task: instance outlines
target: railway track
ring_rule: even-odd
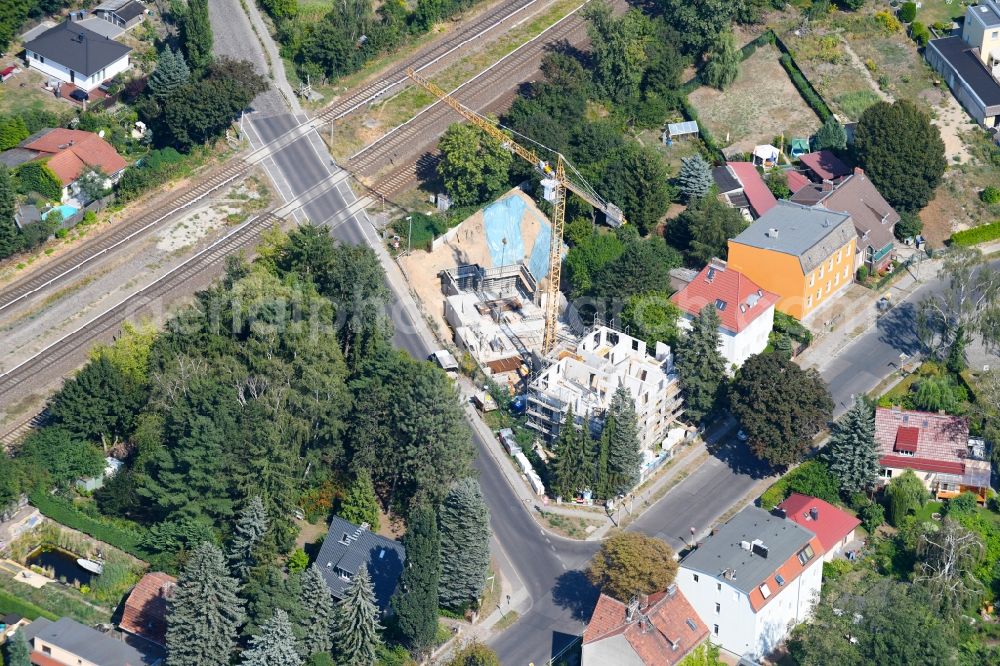
[[[369,83],[336,100],[315,117],[321,121],[330,122],[343,118],[358,109],[385,96],[407,82],[406,69],[412,67],[419,72],[431,66],[466,44],[481,38],[484,34],[503,21],[514,18],[542,0],[507,0],[481,15],[446,39],[430,46],[417,53],[413,59],[404,64],[397,65],[384,74],[380,79]]]
[[[415,168],[405,163],[426,152],[436,144],[437,139],[457,117],[447,105],[438,102],[426,108],[409,121],[399,126],[349,158],[345,167],[359,177],[372,178],[379,175],[387,166],[400,165],[390,176],[384,188],[397,192],[415,177]],[[546,49],[550,44],[564,41],[574,44],[587,40],[586,21],[575,11],[476,77],[466,82],[452,93],[465,106],[478,111],[484,110],[505,97],[512,99],[510,82],[528,80],[538,69]]]

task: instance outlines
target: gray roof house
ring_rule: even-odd
[[[145,16],[146,8],[142,3],[136,0],[107,0],[94,8],[93,13],[102,19],[124,29],[128,29],[141,22]]]
[[[162,662],[161,652],[147,654],[109,634],[102,633],[67,617],[63,617],[54,622],[41,617],[19,631],[23,632],[34,653],[46,659],[31,659],[33,663],[76,665],[80,664],[104,666],[156,666]]]
[[[29,66],[59,80],[90,92],[104,81],[128,69],[131,48],[71,21],[64,21],[47,30],[25,44],[25,57]]]
[[[351,579],[365,563],[372,581],[377,601],[382,611],[386,610],[402,573],[405,560],[405,549],[401,543],[371,532],[366,523],[359,526],[334,515],[316,561],[334,597],[341,599]]]

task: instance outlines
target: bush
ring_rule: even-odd
[[[863,283],[868,279],[869,275],[869,270],[867,266],[862,266],[857,269],[856,278],[858,282]]]
[[[885,522],[885,514],[883,506],[876,502],[871,502],[862,508],[859,516],[862,521],[862,525],[867,532],[872,533]]]
[[[898,12],[898,16],[899,20],[905,23],[911,23],[915,19],[917,11],[917,7],[915,2],[904,2]]]
[[[885,33],[890,34],[901,31],[902,25],[900,21],[887,10],[877,11],[874,18],[877,24]]]
[[[925,25],[920,22],[913,22],[910,27],[910,34],[912,39],[921,47],[926,46],[931,37],[930,31]]]
[[[50,200],[60,200],[62,196],[62,183],[45,162],[34,161],[23,164],[15,169],[13,173],[19,194],[25,194],[35,192]]]
[[[766,510],[771,510],[794,492],[819,498],[831,503],[837,502],[839,498],[839,481],[830,473],[826,463],[818,460],[812,460],[803,463],[780,479],[763,493],[760,498],[760,506]]]
[[[989,186],[980,191],[980,198],[984,203],[991,204],[995,204],[1000,203],[1000,188]]]
[[[922,232],[922,221],[916,213],[905,211],[900,211],[900,221],[895,225],[894,232],[897,239],[902,240],[915,237]]]
[[[812,336],[811,332],[796,319],[792,316],[776,311],[775,310],[773,327],[776,332],[783,333],[798,341],[807,343],[811,342]]]
[[[149,560],[151,555],[139,546],[143,535],[138,531],[127,531],[117,526],[103,522],[85,515],[81,512],[66,499],[52,495],[42,489],[31,493],[29,497],[31,504],[47,517],[56,522],[84,533],[119,549],[140,559]]]
[[[984,225],[954,233],[951,237],[949,242],[951,245],[966,246],[970,246],[994,240],[1000,238],[1000,221]]]

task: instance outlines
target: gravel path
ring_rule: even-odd
[[[255,99],[253,105],[253,110],[266,114],[282,113],[288,110],[281,94],[276,88],[269,74],[269,69],[260,42],[251,25],[250,21],[239,0],[213,0],[209,4],[209,15],[214,39],[213,50],[216,56],[227,56],[250,61],[261,75],[266,76],[271,84],[270,88]],[[246,0],[251,3],[256,0]]]

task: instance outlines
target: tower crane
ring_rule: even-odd
[[[448,93],[410,67],[406,75],[448,105],[466,120],[500,142],[503,146],[529,163],[541,174],[545,199],[553,205],[549,253],[549,273],[546,292],[544,335],[541,350],[543,355],[551,352],[555,346],[556,338],[561,270],[561,253],[564,227],[567,190],[574,193],[590,205],[604,213],[609,224],[615,227],[623,225],[626,221],[620,208],[604,200],[588,184],[581,185],[569,179],[566,172],[566,158],[555,150],[555,166],[539,157],[536,152],[517,143],[493,122],[465,106]]]

